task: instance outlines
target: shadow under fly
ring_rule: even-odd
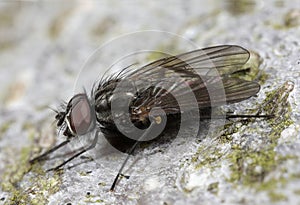
[[[256,95],[260,89],[258,82],[248,81],[233,77],[230,75],[242,70],[242,66],[248,61],[250,54],[246,49],[235,45],[221,45],[192,51],[174,56],[170,56],[154,61],[139,68],[128,67],[114,75],[104,78],[93,88],[90,97],[85,93],[77,94],[71,98],[62,111],[56,111],[57,126],[61,129],[66,137],[65,141],[31,160],[30,163],[46,160],[49,154],[69,143],[74,137],[83,137],[87,134],[94,133],[94,137],[89,146],[82,149],[65,161],[49,171],[58,169],[77,157],[96,146],[99,133],[103,133],[105,138],[113,147],[122,152],[128,154],[120,168],[109,190],[114,190],[120,176],[124,176],[122,172],[129,158],[140,144],[152,142],[167,135],[171,131],[180,132],[182,126],[185,122],[196,123],[203,119],[257,118],[268,118],[272,115],[215,115],[211,110],[216,107],[227,104],[239,102]]]

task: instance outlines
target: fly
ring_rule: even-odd
[[[57,127],[62,130],[66,137],[65,141],[47,151],[43,154],[32,159],[30,163],[45,160],[49,154],[69,143],[73,137],[82,137],[86,134],[95,131],[95,136],[92,143],[87,147],[57,166],[49,170],[57,170],[75,158],[96,146],[100,131],[109,143],[118,150],[128,154],[113,182],[110,190],[113,191],[120,176],[124,176],[122,172],[130,156],[139,144],[145,141],[153,141],[169,128],[178,128],[182,119],[182,115],[188,113],[189,119],[195,120],[217,118],[221,116],[210,116],[210,110],[217,106],[239,102],[256,95],[260,89],[260,85],[256,82],[243,80],[229,76],[242,70],[242,66],[248,61],[250,54],[246,49],[235,45],[221,45],[192,51],[178,55],[159,59],[139,68],[133,69],[129,66],[118,73],[100,81],[92,90],[91,97],[84,93],[77,94],[73,96],[62,111],[56,111]],[[272,117],[268,115],[224,115],[225,119],[241,117]]]

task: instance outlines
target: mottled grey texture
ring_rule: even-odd
[[[148,1],[140,2],[132,0],[125,3],[118,1],[79,1],[75,3],[52,1],[41,2],[29,1],[0,2],[0,114],[0,170],[2,186],[0,190],[0,204],[90,204],[94,203],[113,204],[273,204],[300,204],[300,167],[299,163],[300,151],[300,91],[299,87],[300,83],[300,5],[294,1],[227,1],[222,3],[202,1]],[[117,153],[106,147],[105,141],[101,139],[96,149],[84,155],[90,158],[76,160],[67,166],[78,165],[57,173],[43,171],[55,164],[55,160],[47,161],[41,165],[30,166],[27,160],[63,140],[63,135],[58,136],[53,122],[55,114],[47,106],[57,108],[62,100],[68,101],[75,91],[82,90],[83,85],[89,91],[93,82],[111,65],[120,57],[142,49],[161,51],[168,51],[172,54],[183,52],[196,48],[221,44],[235,44],[240,45],[258,54],[263,61],[259,68],[261,72],[253,78],[262,84],[261,92],[254,98],[225,108],[240,113],[254,113],[250,109],[261,109],[263,113],[275,112],[276,119],[230,122],[223,128],[207,133],[203,132],[198,138],[185,133],[185,137],[178,137],[169,145],[164,145],[146,150],[131,159],[125,171],[131,179],[122,178],[114,192],[109,192],[112,181],[125,155]],[[145,32],[140,35],[119,36],[130,33],[149,29],[170,32],[188,39],[194,43],[159,32]],[[57,153],[63,153],[81,144],[78,141]],[[147,57],[151,60],[155,59],[155,55]],[[295,89],[288,95],[292,85]],[[94,53],[96,49],[104,45],[101,49]],[[205,131],[207,125],[200,126]],[[114,38],[121,38],[109,43]]]

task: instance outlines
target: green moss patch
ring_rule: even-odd
[[[196,169],[199,169],[205,166],[214,169],[220,166],[220,163],[225,160],[229,162],[231,174],[226,180],[237,188],[243,186],[267,193],[271,201],[279,201],[286,200],[286,196],[276,190],[284,187],[290,178],[286,176],[286,170],[282,167],[287,160],[298,160],[297,156],[289,156],[291,155],[282,156],[275,151],[282,131],[294,123],[291,119],[291,108],[288,102],[289,93],[293,90],[293,83],[287,82],[279,88],[266,94],[266,98],[262,104],[258,105],[258,109],[251,110],[252,114],[259,114],[274,115],[274,117],[267,119],[262,119],[259,121],[264,122],[264,126],[268,126],[268,131],[257,129],[250,125],[255,122],[258,123],[256,118],[250,119],[238,120],[234,122],[230,121],[224,126],[217,141],[208,147],[201,146],[192,159]],[[252,133],[261,135],[259,141],[250,143],[255,146],[245,146],[244,142],[248,140],[248,137],[242,137]],[[240,140],[233,140],[233,133],[237,133],[241,136]],[[207,187],[215,193],[218,191],[211,186]],[[277,173],[275,178],[270,175],[274,171]],[[221,149],[228,145],[231,149]]]
[[[284,195],[275,191],[279,187],[285,185],[288,179],[282,177],[283,174],[278,178],[265,179],[267,175],[274,171],[278,172],[283,172],[280,165],[288,159],[297,159],[297,156],[282,156],[276,153],[275,149],[278,144],[278,140],[280,137],[281,132],[294,122],[290,119],[290,106],[287,100],[289,94],[292,90],[293,84],[290,82],[286,82],[282,87],[267,94],[267,97],[260,107],[258,112],[268,114],[274,114],[274,117],[268,120],[271,128],[271,131],[265,135],[263,146],[256,150],[239,146],[235,147],[227,157],[227,158],[231,163],[231,175],[228,180],[232,183],[254,188],[258,191],[267,191],[269,196],[272,201],[285,200],[286,198]]]
[[[21,204],[29,204],[34,205],[47,204],[47,198],[58,191],[61,183],[60,177],[60,173],[56,172],[50,176],[46,176],[46,173],[38,163],[31,165],[29,162],[30,154],[32,151],[32,147],[26,147],[21,150],[19,159],[15,160],[14,164],[9,165],[6,167],[6,171],[3,175],[1,184],[2,190],[11,194],[7,200],[6,204],[10,205]],[[29,138],[33,140],[33,132],[32,129],[29,133]],[[31,176],[26,176],[30,171]]]

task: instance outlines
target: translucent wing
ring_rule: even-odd
[[[196,50],[178,55],[163,58],[148,64],[138,69],[128,72],[125,76],[134,79],[140,79],[141,76],[146,76],[149,78],[162,77],[161,68],[166,68],[165,72],[168,77],[168,68],[172,72],[174,71],[181,74],[183,76],[188,76],[192,74],[199,74],[199,72],[203,75],[209,73],[212,69],[216,69],[219,75],[221,76],[230,74],[240,70],[243,65],[247,62],[250,56],[249,52],[245,49],[239,46],[233,45],[223,45],[201,49]]]
[[[140,95],[141,100],[134,101],[134,108],[139,109],[142,107],[159,107],[165,110],[166,113],[174,114],[180,112],[182,106],[190,110],[195,109],[201,109],[210,107],[223,105],[229,103],[233,103],[242,101],[251,97],[255,95],[259,92],[260,88],[259,84],[255,82],[251,82],[243,80],[236,78],[222,78],[223,87],[219,86],[220,82],[216,81],[215,80],[216,86],[213,84],[208,85],[214,89],[210,92],[207,90],[204,83],[199,81],[195,81],[190,84],[193,93],[185,88],[180,88],[176,90],[170,95],[171,92],[168,90],[157,88],[149,87],[146,91],[141,91]],[[191,95],[195,96],[196,102],[190,99]],[[220,92],[225,92],[225,95],[219,95]]]
[[[229,77],[229,75],[240,70],[247,61],[250,55],[248,51],[240,46],[228,45],[217,46],[201,49],[174,56],[163,58],[148,64],[139,69],[126,72],[125,77],[133,82],[136,86],[143,101],[136,101],[133,107],[138,108],[144,106],[153,107],[158,106],[162,108],[167,112],[171,113],[175,113],[179,111],[178,104],[176,100],[180,99],[180,106],[187,106],[191,108],[194,106],[201,108],[209,107],[213,104],[214,106],[237,102],[244,100],[254,95],[259,91],[260,87],[257,83]],[[198,103],[196,104],[190,100],[191,91],[187,88],[187,84],[191,89]],[[223,88],[224,95],[219,95]],[[207,87],[209,86],[211,88],[209,93]],[[173,97],[168,94],[172,93]]]

